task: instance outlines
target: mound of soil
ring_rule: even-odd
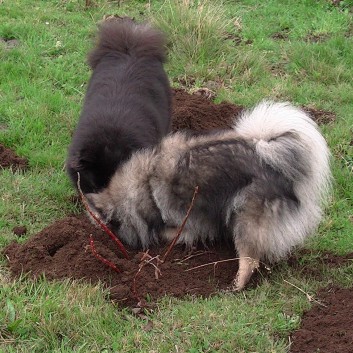
[[[9,266],[13,275],[17,276],[24,272],[36,277],[44,273],[47,279],[61,279],[65,278],[84,279],[94,283],[100,281],[106,284],[110,289],[111,299],[119,302],[123,305],[135,305],[141,300],[147,299],[153,302],[160,297],[167,294],[178,297],[188,295],[208,296],[222,289],[226,289],[231,283],[237,270],[237,261],[222,262],[215,265],[208,265],[191,271],[190,268],[236,257],[233,246],[224,244],[214,249],[195,249],[191,252],[187,252],[180,245],[174,248],[164,263],[158,265],[160,272],[156,269],[157,261],[152,264],[145,264],[138,273],[144,253],[135,251],[129,250],[130,259],[126,260],[120,252],[117,246],[106,233],[92,225],[86,216],[70,217],[57,221],[29,239],[25,244],[14,242],[5,248],[4,253],[7,257]],[[117,273],[101,262],[92,254],[89,244],[89,237],[92,233],[96,250],[99,254],[113,263],[120,269],[122,273]],[[167,247],[156,247],[149,252],[149,256],[163,255]]]
[[[301,328],[292,335],[293,344],[291,346],[290,353],[320,352],[321,353],[353,353],[353,288],[348,289],[333,287],[335,288],[326,288],[319,291],[318,296],[321,305],[316,305],[309,311],[305,313],[302,319]]]
[[[223,102],[219,104],[215,104],[210,100],[201,95],[195,94],[190,94],[181,89],[173,89],[173,95],[172,130],[175,131],[186,129],[198,131],[208,131],[214,129],[226,129],[231,127],[236,117],[244,108],[227,102]]]
[[[12,229],[13,233],[19,237],[24,236],[27,232],[27,228],[24,226],[17,226]]]
[[[215,104],[212,100],[205,98],[205,96],[198,94],[190,94],[181,89],[173,89],[172,131],[187,129],[198,131],[208,131],[214,129],[226,129],[231,127],[236,120],[237,116],[241,113],[244,107],[227,102],[223,102],[219,104]],[[307,107],[303,106],[302,109],[310,114],[311,118],[319,125],[331,123],[336,120],[336,115],[332,112],[318,109],[311,107]]]
[[[7,148],[1,144],[0,145],[0,167],[3,168],[7,168],[11,167],[15,170],[23,170],[27,169],[28,165],[28,163],[27,159],[17,156],[15,152],[8,148]]]
[[[227,102],[216,104],[211,100],[200,94],[190,94],[181,89],[173,89],[172,131],[177,131],[186,129],[200,132],[215,129],[225,129],[230,128],[244,107]],[[0,144],[0,168],[7,168],[11,167],[15,170],[24,170],[28,168],[28,159],[17,156],[15,152],[8,148]],[[335,120],[335,114],[331,112],[305,107],[304,108],[318,124],[326,124]]]

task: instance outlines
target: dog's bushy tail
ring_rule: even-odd
[[[315,123],[306,112],[288,103],[274,103],[265,101],[256,106],[253,110],[244,113],[234,128],[237,134],[253,145],[258,155],[263,162],[279,172],[291,181],[299,202],[298,212],[286,212],[278,213],[275,223],[278,229],[273,233],[277,239],[277,248],[273,246],[268,250],[273,252],[269,257],[280,257],[286,253],[291,246],[298,244],[308,235],[315,230],[322,216],[322,207],[327,198],[331,186],[330,153],[326,142]]]
[[[93,70],[104,56],[109,55],[111,56],[120,54],[125,55],[129,55],[137,57],[151,57],[162,62],[166,61],[166,39],[163,33],[147,24],[139,24],[129,18],[117,18],[104,21],[100,24],[97,43],[95,47],[88,57],[88,62]]]
[[[244,113],[234,128],[239,135],[255,145],[256,151],[263,161],[273,167],[291,180],[297,182],[310,181],[311,185],[308,191],[313,194],[315,200],[322,199],[329,189],[331,177],[330,166],[330,152],[326,142],[315,123],[306,112],[288,103],[274,103],[265,101],[256,106],[253,110]]]

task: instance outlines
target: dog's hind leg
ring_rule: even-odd
[[[243,289],[249,281],[252,275],[259,267],[260,260],[264,255],[267,231],[263,217],[264,214],[263,209],[257,200],[252,200],[247,202],[243,212],[237,215],[234,230],[234,243],[239,259],[239,269],[233,282],[232,289],[236,291],[239,291]]]
[[[259,266],[259,259],[248,255],[252,252],[244,249],[241,250],[238,250],[239,260],[239,266],[238,271],[232,285],[232,290],[239,291],[243,289],[249,281],[252,275],[257,269]]]

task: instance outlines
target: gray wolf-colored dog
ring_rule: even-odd
[[[244,288],[260,261],[274,262],[286,256],[293,247],[302,243],[304,239],[315,231],[322,217],[322,209],[330,188],[330,153],[327,145],[316,125],[305,112],[287,103],[262,102],[252,110],[245,112],[232,129],[197,136],[182,132],[169,135],[156,147],[138,152],[115,173],[106,189],[99,193],[87,195],[90,204],[106,223],[112,226],[127,244],[145,249],[162,240],[170,240],[175,234],[175,228],[181,225],[191,201],[195,187],[199,186],[199,191],[179,242],[191,246],[197,242],[211,242],[224,237],[232,240],[239,257],[239,269],[234,281],[234,289],[239,290]]]

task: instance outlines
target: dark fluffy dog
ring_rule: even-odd
[[[326,143],[315,124],[305,112],[289,104],[262,102],[251,111],[245,113],[233,129],[207,135],[191,136],[185,133],[179,133],[166,137],[158,147],[136,153],[113,177],[107,188],[100,193],[87,195],[91,204],[106,223],[111,223],[125,242],[145,249],[162,239],[167,240],[175,235],[175,228],[181,224],[190,204],[195,186],[199,186],[199,191],[179,242],[191,245],[199,241],[205,242],[216,240],[223,236],[232,239],[239,256],[239,270],[233,286],[237,291],[244,287],[261,260],[273,262],[287,255],[293,247],[303,242],[306,237],[314,232],[322,216],[322,204],[329,190],[331,176],[329,162],[330,154]]]
[[[121,18],[104,21],[100,26],[98,42],[96,46],[89,56],[88,61],[93,71],[88,87],[79,122],[73,136],[67,159],[67,172],[76,186],[78,172],[80,172],[83,193],[96,192],[106,187],[111,177],[121,163],[129,158],[133,151],[155,145],[160,142],[161,138],[169,132],[171,119],[171,93],[168,79],[163,68],[163,63],[165,59],[165,39],[162,33],[146,24],[137,24],[129,18]]]

